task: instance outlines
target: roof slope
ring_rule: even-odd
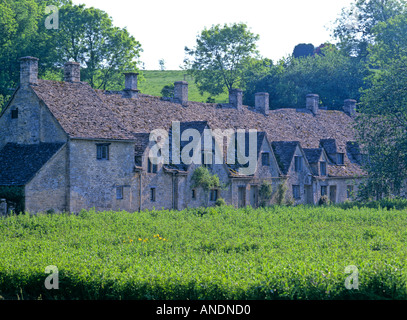
[[[297,141],[275,141],[273,142],[272,143],[272,147],[274,151],[278,163],[283,174],[287,174],[291,164],[296,148],[301,144]]]
[[[173,121],[186,122],[207,121],[212,130],[219,129],[253,129],[266,132],[270,142],[275,141],[300,141],[302,148],[320,148],[320,139],[335,139],[336,152],[346,153],[348,141],[355,141],[356,132],[353,128],[353,119],[342,111],[320,110],[316,116],[311,111],[304,109],[286,109],[270,110],[268,116],[257,112],[252,108],[245,106],[240,110],[229,108],[221,108],[218,104],[201,103],[189,101],[187,107],[156,97],[142,94],[136,99],[124,99],[121,94],[107,94],[103,91],[92,89],[86,82],[72,83],[39,80],[37,85],[31,87],[46,104],[67,133],[72,137],[111,139],[135,139],[134,133],[139,132],[149,133],[153,130],[170,128]],[[354,162],[351,171],[352,175],[363,174],[363,170]],[[343,169],[335,170],[334,174],[346,175],[348,171]],[[351,164],[350,160],[345,156],[345,165]]]
[[[7,186],[22,186],[29,182],[34,176],[56,153],[65,144],[61,143],[43,143],[35,145],[24,145],[9,143],[0,151],[0,185]]]

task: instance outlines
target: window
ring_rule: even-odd
[[[109,160],[109,144],[97,144],[97,159],[100,160]]]
[[[337,156],[337,164],[340,165],[344,165],[344,154],[342,153],[338,153]]]
[[[217,201],[218,197],[218,190],[214,189],[215,190],[211,190],[210,193],[210,201]]]
[[[148,168],[147,172],[150,173],[157,173],[158,166],[156,165],[158,164],[153,164],[150,158],[148,158]]]
[[[151,202],[156,202],[156,188],[151,188],[150,193],[150,198]]]
[[[302,157],[300,156],[295,156],[295,171],[297,172],[301,172],[302,170]]]
[[[18,119],[18,108],[17,108],[13,110],[11,112],[11,119]]]
[[[326,162],[320,162],[320,175],[322,176],[326,176],[327,174],[327,166]]]
[[[135,156],[135,165],[141,167],[142,165],[142,156]]]
[[[298,185],[293,185],[293,198],[295,199],[299,199],[301,198],[300,193],[300,186]]]
[[[268,153],[262,153],[262,165],[265,166],[269,166],[270,164],[270,153],[266,152]]]
[[[348,185],[347,188],[347,198],[350,199],[353,197],[354,187],[352,185]]]
[[[192,191],[192,199],[196,199],[196,191],[194,188]]]
[[[123,187],[121,186],[117,187],[116,188],[116,199],[119,200],[123,199]]]
[[[326,186],[321,186],[321,196],[326,196],[328,192],[328,187]]]

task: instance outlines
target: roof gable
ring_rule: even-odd
[[[8,143],[0,152],[0,185],[7,186],[21,186],[26,185],[43,166],[60,150],[64,143],[44,143],[32,145],[24,145],[12,143]]]

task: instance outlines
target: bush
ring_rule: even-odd
[[[329,205],[330,203],[329,197],[326,195],[325,195],[321,197],[319,201],[319,205]]]
[[[216,206],[218,207],[222,206],[226,206],[227,205],[225,200],[222,198],[218,198],[215,203]]]
[[[174,87],[175,87],[173,83],[169,83],[162,88],[161,93],[162,97],[169,98],[173,97],[174,93]]]

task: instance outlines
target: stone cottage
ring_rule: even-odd
[[[62,211],[77,212],[83,209],[138,211],[148,209],[181,209],[213,204],[217,198],[222,197],[229,204],[239,207],[250,205],[256,207],[259,203],[259,189],[263,183],[270,183],[275,191],[278,185],[285,184],[287,188],[286,197],[298,204],[316,204],[324,194],[334,202],[341,202],[352,198],[365,175],[360,164],[361,156],[355,140],[355,133],[352,127],[356,110],[356,100],[345,100],[343,111],[328,111],[319,107],[319,97],[315,94],[307,96],[302,109],[287,109],[269,110],[268,93],[257,93],[254,106],[243,106],[242,101],[242,90],[231,90],[229,104],[213,104],[188,101],[188,83],[184,81],[175,82],[174,98],[167,99],[141,94],[137,88],[137,73],[125,73],[125,87],[119,93],[96,90],[80,80],[80,65],[73,62],[65,63],[63,82],[38,79],[38,58],[25,57],[21,59],[20,84],[0,116],[0,208],[15,207],[31,212],[48,211]],[[179,124],[182,133],[192,128],[201,137],[206,130],[216,131],[226,143],[218,148],[226,147],[239,131],[256,130],[255,166],[250,175],[241,170],[245,165],[231,161],[223,154],[221,163],[210,165],[200,163],[151,163],[150,152],[157,142],[151,139],[151,133],[160,130],[168,132],[171,141],[173,124]],[[201,165],[206,165],[211,172],[218,175],[223,187],[218,190],[210,190],[207,199],[202,190],[194,190],[191,186],[191,178],[195,169]],[[202,160],[213,156],[215,150],[202,145]],[[180,148],[187,147],[188,141],[183,141]]]

